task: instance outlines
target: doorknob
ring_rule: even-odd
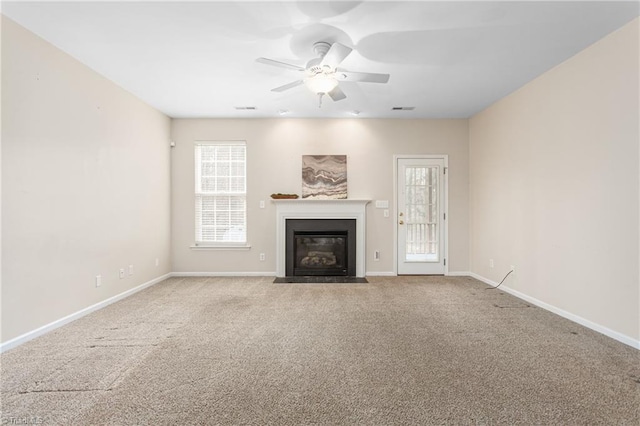
[[[401,213],[400,211],[399,216],[402,217],[403,215],[402,211]]]
[[[401,219],[399,222],[400,225],[403,225],[404,223],[403,219],[402,221]]]

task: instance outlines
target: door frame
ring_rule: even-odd
[[[398,214],[398,195],[397,191],[398,181],[398,160],[403,159],[434,159],[443,160],[445,170],[443,184],[443,212],[447,218],[443,220],[444,232],[443,252],[445,261],[444,268],[444,276],[449,275],[449,244],[448,237],[449,233],[448,229],[449,217],[448,200],[449,202],[448,187],[448,179],[449,175],[448,164],[448,154],[434,155],[421,155],[395,154],[393,157],[393,215],[394,222],[393,229],[393,273],[398,277],[398,226],[397,222]]]

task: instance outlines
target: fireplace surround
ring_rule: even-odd
[[[352,199],[330,200],[272,200],[276,207],[276,277],[287,277],[286,262],[286,225],[288,219],[353,219],[355,223],[355,253],[348,262],[354,263],[356,277],[365,277],[366,265],[365,266],[366,252],[365,240],[366,232],[366,206],[371,200]]]

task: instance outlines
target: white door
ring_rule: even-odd
[[[445,249],[446,245],[445,207],[446,203],[446,158],[397,158],[397,215],[396,219],[397,233],[397,274],[413,274],[417,275],[444,274],[446,269]]]

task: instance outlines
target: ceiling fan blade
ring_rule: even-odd
[[[256,63],[257,62],[273,66],[290,69],[298,71],[305,71],[305,69],[304,68],[297,65],[291,64],[286,63],[266,58],[261,57],[256,59]]]
[[[304,80],[298,80],[275,88],[270,91],[277,92],[281,92],[303,84]]]
[[[335,68],[351,53],[352,49],[340,43],[335,42],[337,43],[333,43],[325,55],[322,59],[320,66],[328,65],[332,68]]]
[[[331,98],[334,101],[338,101],[346,98],[346,96],[339,86],[336,86],[336,87],[327,93]]]
[[[338,71],[335,75],[337,79],[342,81],[359,82],[386,83],[388,82],[390,76],[389,74],[367,73],[360,72]]]

